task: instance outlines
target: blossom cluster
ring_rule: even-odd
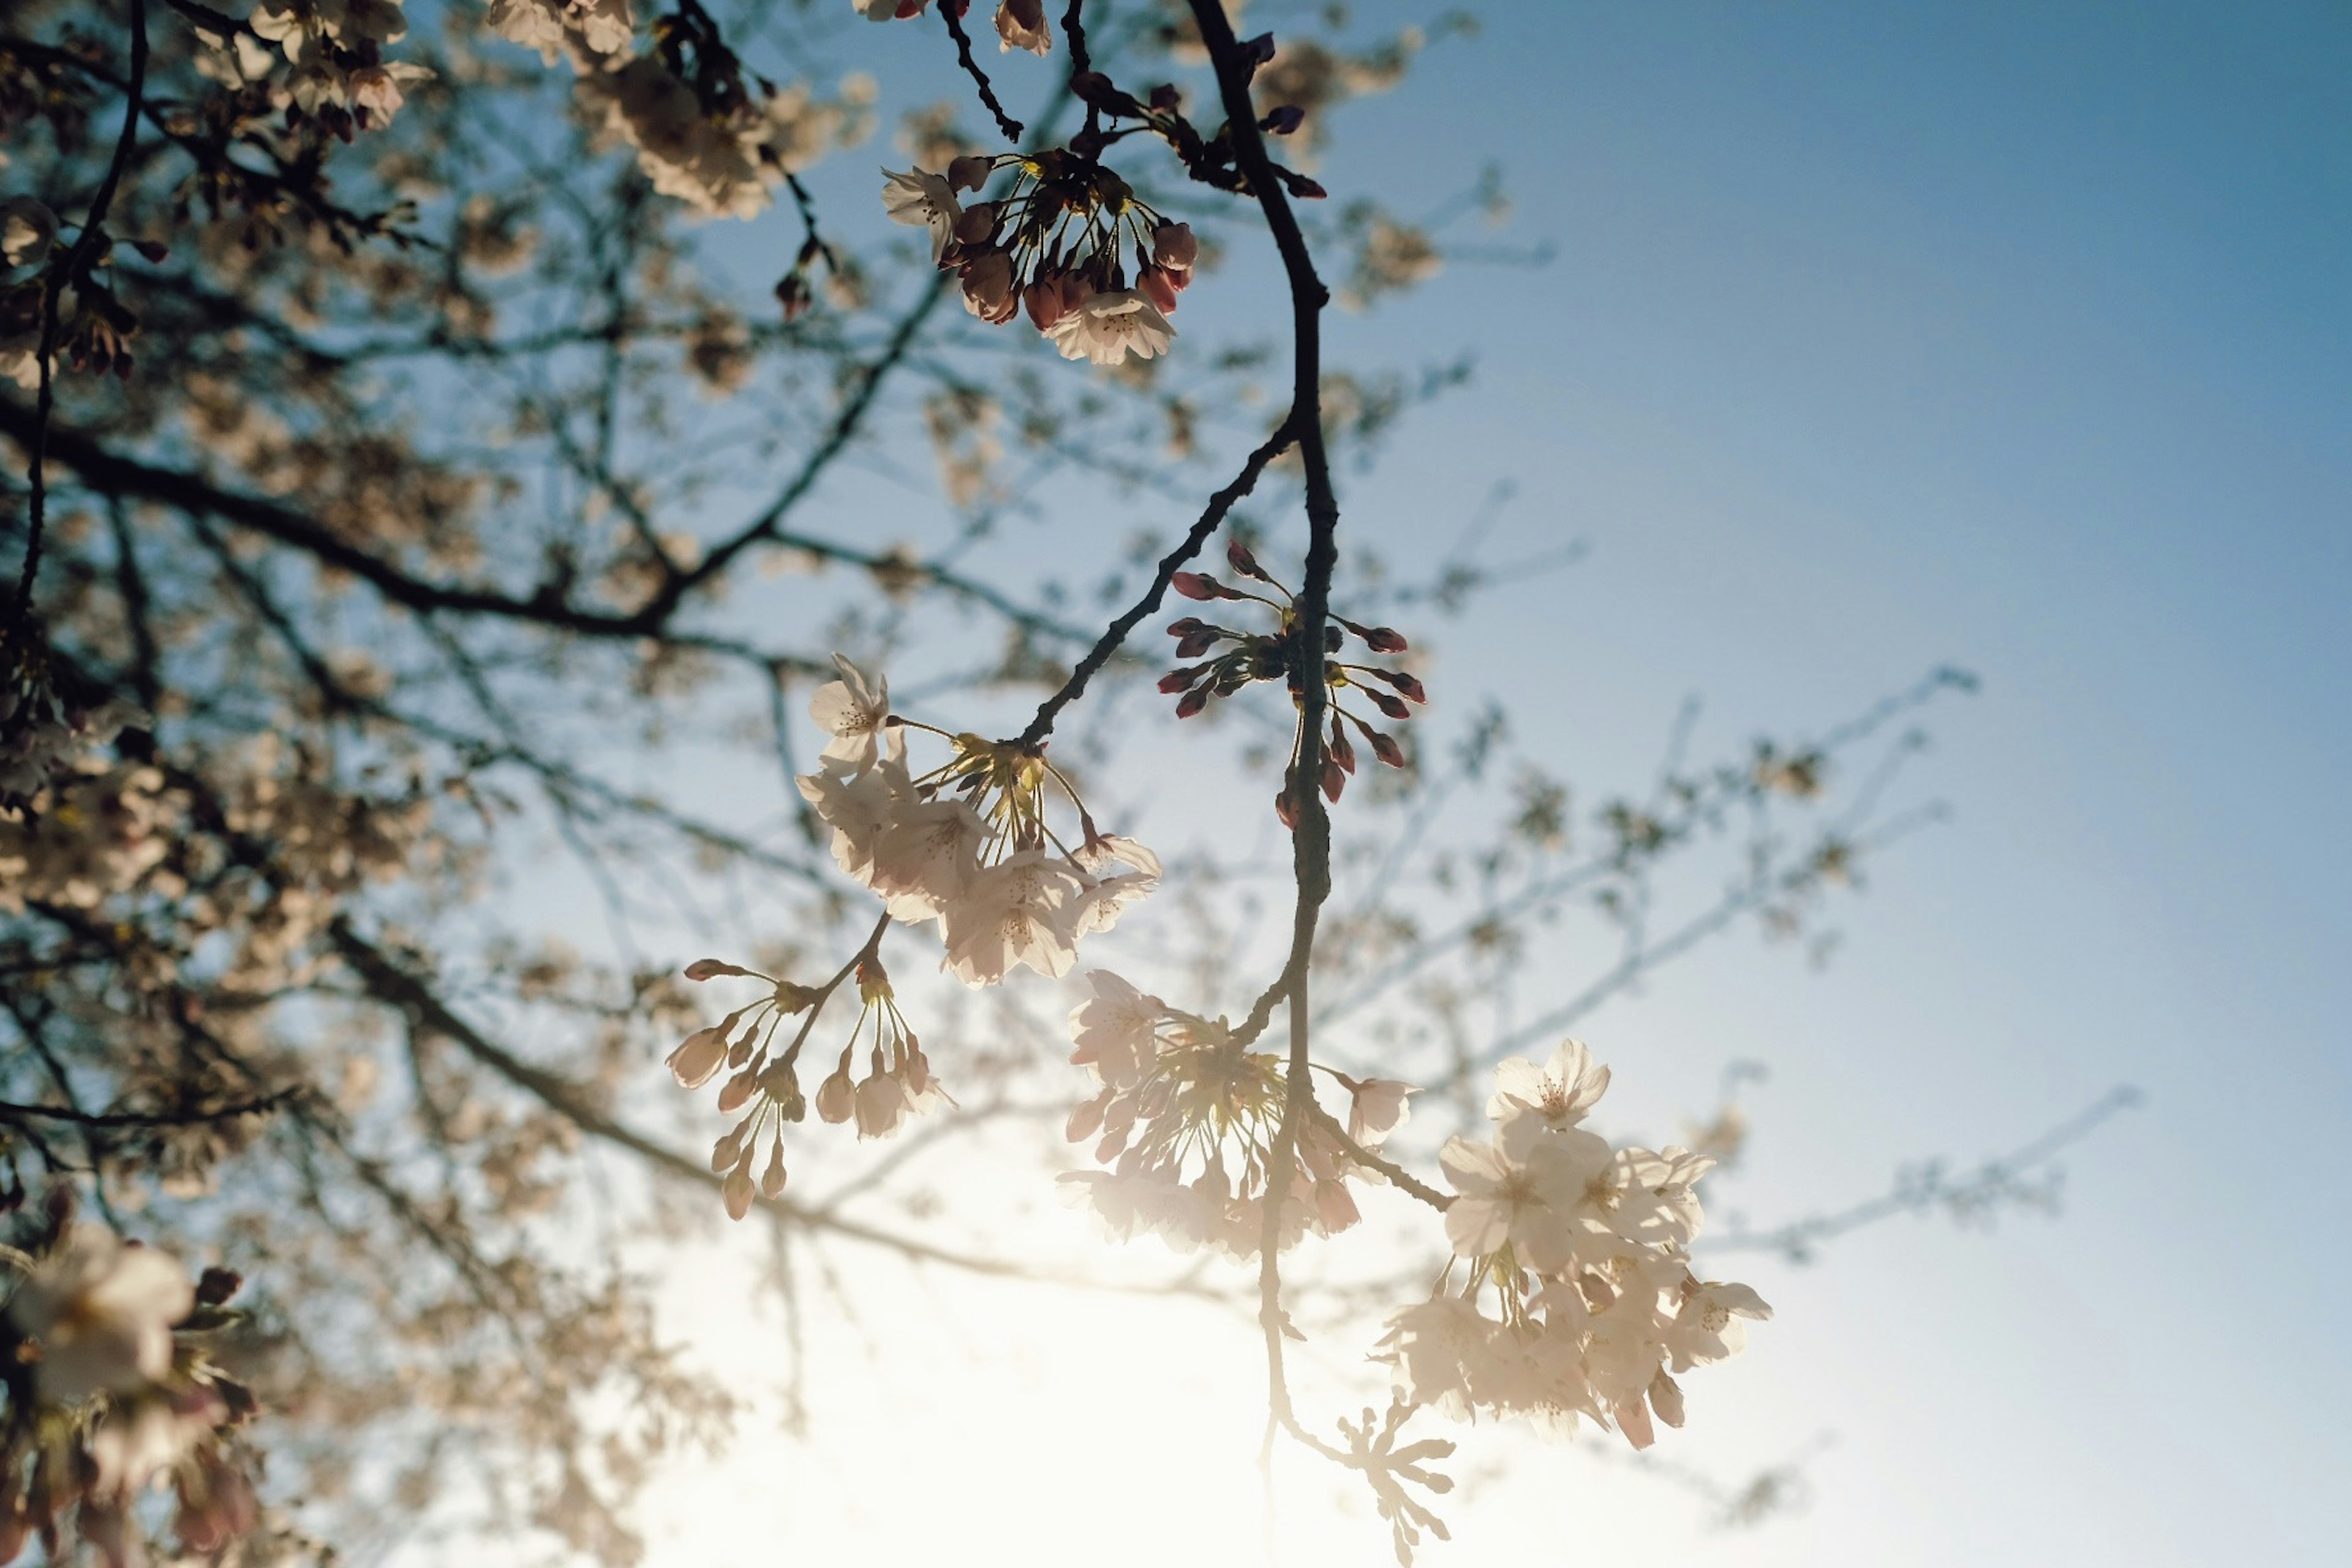
[[[1072,1061],[1087,1068],[1101,1089],[1070,1113],[1066,1132],[1073,1142],[1094,1142],[1095,1159],[1109,1170],[1068,1173],[1063,1177],[1123,1237],[1151,1231],[1181,1251],[1213,1246],[1240,1258],[1255,1255],[1264,1244],[1266,1194],[1277,1192],[1279,1244],[1286,1247],[1307,1233],[1326,1237],[1354,1226],[1360,1216],[1347,1183],[1366,1173],[1349,1148],[1372,1149],[1406,1119],[1409,1087],[1391,1080],[1343,1081],[1353,1096],[1347,1139],[1318,1120],[1296,1128],[1286,1164],[1277,1149],[1287,1089],[1282,1058],[1252,1049],[1223,1018],[1211,1020],[1175,1009],[1108,971],[1088,973],[1092,996],[1071,1013]]]
[[[1277,624],[1272,632],[1242,632],[1187,616],[1169,624],[1179,659],[1197,659],[1214,651],[1214,658],[1172,668],[1159,681],[1161,693],[1178,696],[1176,716],[1186,719],[1202,711],[1213,699],[1229,697],[1257,681],[1282,679],[1296,704],[1304,694],[1309,659],[1303,647],[1296,597],[1236,540],[1228,544],[1228,562],[1236,574],[1279,596],[1232,585],[1204,573],[1175,572],[1170,583],[1181,596],[1197,601],[1254,602],[1274,611]],[[1420,679],[1404,670],[1340,658],[1351,634],[1373,655],[1402,655],[1410,647],[1402,634],[1387,626],[1368,626],[1334,616],[1326,621],[1320,661],[1329,732],[1322,750],[1319,788],[1336,804],[1358,764],[1348,726],[1360,731],[1378,761],[1397,768],[1407,764],[1398,742],[1349,707],[1347,694],[1355,693],[1391,721],[1405,721],[1428,698]],[[1286,784],[1276,805],[1286,825],[1296,826],[1297,808]],[[1294,736],[1290,766],[1296,767],[1304,732]]]
[[[278,106],[320,123],[348,141],[352,132],[387,124],[404,102],[403,87],[432,77],[429,68],[383,58],[383,49],[405,37],[408,26],[400,0],[257,0],[248,23],[255,36],[279,46],[290,68],[288,78],[273,85],[272,99]],[[265,58],[257,50],[239,50],[235,59],[239,76],[247,81],[262,79]]]
[[[1199,245],[1188,225],[1167,220],[1112,170],[1061,149],[1035,153],[957,157],[944,172],[885,170],[884,205],[893,221],[929,230],[936,265],[957,273],[967,311],[993,325],[1024,312],[1065,358],[1111,365],[1165,353],[1176,332],[1167,319],[1192,279]],[[957,192],[977,193],[1001,174],[1010,180],[1001,195],[965,205]]]
[[[722,1177],[721,1195],[731,1218],[746,1215],[755,1192],[772,1200],[782,1193],[788,1178],[783,1148],[783,1125],[803,1121],[810,1103],[799,1085],[798,1062],[812,1026],[835,986],[810,987],[708,958],[688,967],[687,977],[698,982],[723,977],[757,977],[772,988],[769,993],[684,1039],[667,1062],[682,1087],[699,1089],[723,1068],[733,1069],[717,1097],[721,1114],[746,1113],[714,1146],[710,1168]],[[867,954],[852,965],[863,1007],[832,1073],[822,1082],[813,1100],[822,1121],[837,1124],[855,1121],[860,1139],[890,1136],[907,1117],[952,1100],[931,1073],[928,1059],[899,1008],[880,962]],[[783,1020],[804,1012],[810,1016],[790,1040],[780,1045],[776,1037]],[[867,1041],[870,1067],[862,1080],[852,1073],[862,1037]],[[763,1164],[756,1158],[763,1141],[770,1152]]]
[[[236,1320],[223,1305],[240,1285],[236,1275],[212,1268],[194,1281],[177,1260],[152,1248],[123,1242],[101,1226],[68,1224],[62,1205],[52,1205],[44,1238],[11,1258],[21,1270],[0,1311],[0,1354],[5,1355],[7,1418],[0,1426],[0,1562],[11,1561],[37,1535],[47,1561],[58,1561],[67,1521],[116,1563],[131,1561],[132,1501],[152,1483],[168,1481],[177,1497],[171,1527],[191,1556],[215,1552],[252,1530],[257,1512],[253,1490],[228,1446],[232,1431],[256,1411],[251,1393],[211,1364],[203,1349],[205,1339]]]
[[[780,89],[756,77],[748,83],[739,59],[699,8],[684,9],[656,23],[651,48],[633,54],[636,25],[627,0],[494,0],[486,25],[509,41],[538,50],[549,64],[566,57],[576,73],[575,97],[583,112],[613,140],[631,147],[655,188],[705,214],[749,217],[767,209],[773,187],[835,145],[856,141],[865,135],[873,84],[862,76],[845,80],[838,101],[820,100],[804,83]]]
[[[1696,1184],[1715,1162],[1684,1149],[1616,1148],[1580,1124],[1610,1081],[1581,1042],[1569,1039],[1542,1069],[1517,1057],[1502,1064],[1486,1110],[1496,1125],[1490,1139],[1450,1139],[1439,1160],[1455,1191],[1444,1222],[1464,1279],[1452,1289],[1453,1268],[1431,1300],[1391,1314],[1381,1347],[1402,1399],[1457,1415],[1525,1415],[1554,1429],[1572,1429],[1579,1416],[1616,1428],[1637,1449],[1654,1441],[1654,1420],[1682,1426],[1685,1398],[1674,1374],[1726,1359],[1745,1345],[1745,1321],[1769,1318],[1771,1310],[1748,1285],[1700,1279],[1691,1269],[1688,1247],[1703,1222]]]
[[[950,761],[918,776],[907,763],[907,731],[916,726],[888,711],[887,687],[836,656],[842,679],[818,689],[811,714],[831,736],[816,771],[797,780],[800,791],[832,833],[831,849],[841,869],[881,898],[892,920],[913,925],[935,921],[945,949],[945,967],[974,988],[1000,982],[1017,965],[1054,978],[1069,972],[1084,935],[1111,929],[1125,908],[1157,887],[1161,870],[1157,856],[1132,839],[1099,832],[1070,782],[1037,748],[932,730],[953,748]],[[1071,844],[1047,820],[1048,788],[1065,797],[1079,819]]]
[[[1001,0],[993,19],[1001,53],[1018,48],[1043,57],[1052,48],[1052,31],[1045,12],[1044,0]],[[850,0],[854,10],[872,22],[908,19],[924,13],[929,0]],[[965,9],[969,0],[943,0],[959,15]]]

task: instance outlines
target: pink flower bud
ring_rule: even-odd
[[[730,1113],[748,1102],[757,1087],[757,1075],[746,1069],[732,1076],[722,1088],[717,1106],[722,1114]]]
[[[699,1089],[714,1076],[726,1058],[728,1047],[723,1030],[713,1026],[690,1034],[667,1058],[667,1064],[680,1085],[690,1089]]]
[[[1378,731],[1369,731],[1368,735],[1376,755],[1381,762],[1392,767],[1402,768],[1406,765],[1402,750],[1392,737]]]
[[[814,1104],[821,1120],[829,1124],[839,1124],[849,1121],[855,1111],[856,1086],[849,1073],[845,1054],[842,1065],[823,1082],[814,1099]]]
[[[729,1174],[722,1184],[722,1198],[730,1219],[740,1220],[747,1214],[754,1197],[754,1184],[748,1159]]]
[[[1153,259],[1159,267],[1173,272],[1189,272],[1197,259],[1198,241],[1188,225],[1182,223],[1162,224],[1153,234]]]
[[[1209,693],[1206,688],[1200,688],[1188,692],[1181,699],[1175,711],[1178,719],[1185,719],[1196,715],[1204,709],[1209,699]]]
[[[1032,282],[1024,292],[1024,302],[1031,321],[1041,332],[1048,331],[1067,313],[1059,282],[1050,277]]]
[[[780,1138],[772,1150],[771,1158],[761,1174],[759,1183],[760,1192],[766,1197],[772,1200],[780,1195],[786,1185],[787,1173],[782,1158]]]
[[[1169,273],[1156,267],[1146,267],[1138,274],[1138,289],[1163,312],[1171,312],[1177,309],[1176,290]]]
[[[1265,580],[1266,575],[1248,548],[1237,540],[1228,542],[1227,550],[1228,560],[1234,569],[1244,575],[1255,579]]]
[[[1345,786],[1347,775],[1335,758],[1327,755],[1322,762],[1322,787],[1328,799],[1336,804],[1340,798]]]
[[[994,203],[982,202],[965,208],[954,223],[952,232],[958,240],[971,246],[982,246],[989,241],[996,226],[998,210]]]
[[[1402,700],[1385,692],[1362,688],[1366,695],[1383,714],[1393,720],[1402,721],[1411,718],[1410,710]]]
[[[1389,627],[1352,627],[1373,651],[1387,654],[1402,653],[1408,650],[1408,643],[1401,634]]]
[[[1198,601],[1214,601],[1227,596],[1223,585],[1214,579],[1204,574],[1187,572],[1177,572],[1171,576],[1171,586],[1182,596]]]
[[[1186,690],[1196,678],[1199,672],[1197,668],[1188,667],[1172,670],[1164,675],[1158,683],[1158,690],[1163,694],[1174,694]]]
[[[739,966],[713,959],[705,958],[695,962],[688,966],[684,972],[685,977],[693,982],[703,982],[715,977],[750,975],[751,972]]]

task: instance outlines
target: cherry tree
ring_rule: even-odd
[[[1464,374],[1329,363],[1321,327],[1470,262],[1495,180],[1421,223],[1318,181],[1349,100],[1378,97],[1463,18],[1380,37],[1302,12],[1257,31],[1238,3],[628,0],[22,1],[0,23],[0,431],[21,457],[0,529],[18,567],[0,653],[0,1552],[261,1561],[400,1538],[422,1521],[547,1536],[572,1554],[635,1561],[632,1500],[680,1452],[723,1445],[744,1401],[669,1324],[659,1258],[766,1231],[780,1297],[836,1250],[938,1272],[1178,1296],[1254,1320],[1263,1345],[1265,1434],[1360,1476],[1402,1561],[1435,1535],[1459,1422],[1475,1415],[1663,1447],[1770,1307],[1719,1268],[1743,1248],[1795,1257],[1889,1213],[2047,1205],[2056,1156],[2124,1096],[1970,1173],[1924,1166],[1856,1205],[1775,1227],[1705,1231],[1706,1182],[1744,1142],[1737,1085],[1680,1142],[1604,1137],[1591,1123],[1622,1058],[1575,1033],[1597,1008],[1722,932],[1748,926],[1818,957],[1829,903],[1939,808],[1904,801],[1924,714],[1972,682],[1937,669],[1828,728],[1696,761],[1685,715],[1654,787],[1582,808],[1529,736],[1428,647],[1492,582],[1566,561],[1486,562],[1465,543],[1390,563],[1350,538],[1341,489]],[[1042,1257],[951,1202],[886,1215],[870,1196],[943,1162],[988,1163],[1093,1212],[1101,1259]],[[1143,843],[1135,782],[1176,759],[1242,827],[1199,847]],[[1288,1347],[1310,1334],[1363,1357],[1359,1400],[1319,1410],[1293,1396]],[[1318,1259],[1372,1206],[1412,1216],[1419,1241],[1346,1282]],[[1582,967],[1535,1018],[1495,1005],[1518,976],[1560,977],[1569,928]],[[885,66],[926,49],[958,96],[919,104]],[[938,523],[919,548],[888,510],[919,489]],[[1048,1131],[1044,1162],[991,1137],[1007,1126]],[[1047,549],[1030,531],[1073,514],[1093,526]],[[1146,1232],[1177,1260],[1112,1261]],[[1286,300],[1262,322],[1206,300]]]

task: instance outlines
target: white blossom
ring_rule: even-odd
[[[1770,1308],[1751,1287],[1739,1283],[1711,1281],[1692,1285],[1665,1338],[1675,1373],[1727,1359],[1744,1348],[1748,1338],[1744,1320],[1767,1321],[1773,1315]]]
[[[1496,1089],[1486,1107],[1489,1117],[1500,1122],[1520,1114],[1531,1114],[1554,1130],[1577,1124],[1603,1095],[1611,1080],[1608,1068],[1592,1063],[1589,1047],[1580,1039],[1564,1039],[1544,1068],[1538,1069],[1526,1058],[1507,1058],[1496,1070]]]
[[[1117,365],[1130,356],[1148,360],[1167,351],[1176,332],[1158,307],[1134,289],[1095,292],[1054,321],[1047,332],[1065,360],[1088,359],[1100,365]]]
[[[129,1394],[146,1389],[171,1372],[173,1328],[194,1306],[194,1286],[178,1260],[152,1248],[123,1243],[104,1227],[84,1225],[75,1229],[65,1247],[46,1260],[7,1302],[7,1317],[18,1331],[39,1345],[32,1376],[43,1398],[71,1404],[100,1393]]]
[[[1045,13],[1043,0],[1001,0],[993,23],[1000,37],[1000,52],[1022,49],[1042,57],[1051,51],[1052,33]]]
[[[1059,978],[1075,960],[1076,936],[1075,920],[1085,888],[1081,874],[1066,860],[1033,847],[977,872],[961,894],[940,910],[949,968],[959,979],[974,987],[1000,982],[1013,966],[1024,965],[1045,976]]]
[[[889,713],[887,679],[873,680],[844,656],[836,653],[832,659],[842,679],[821,686],[813,696],[809,710],[812,720],[831,737],[822,754],[825,760],[856,770],[874,763]]]
[[[940,260],[952,238],[955,225],[962,211],[948,178],[919,168],[896,173],[884,168],[886,182],[882,195],[886,212],[892,221],[912,226],[928,226],[931,236],[934,262]]]
[[[1121,977],[1107,970],[1094,970],[1087,975],[1093,995],[1071,1012],[1068,1022],[1075,1048],[1070,1061],[1090,1068],[1099,1081],[1116,1089],[1135,1082],[1157,1051],[1157,1027],[1166,1009],[1160,998],[1142,992]]]
[[[1376,1148],[1410,1117],[1409,1097],[1420,1091],[1414,1087],[1397,1080],[1378,1078],[1359,1081],[1342,1079],[1351,1094],[1347,1136],[1359,1145],[1368,1149]]]

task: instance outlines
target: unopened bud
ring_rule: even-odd
[[[1171,274],[1157,267],[1145,267],[1138,273],[1137,287],[1161,312],[1173,312],[1177,308],[1177,291]]]
[[[1171,577],[1171,586],[1182,596],[1198,601],[1214,601],[1229,596],[1223,584],[1206,574],[1186,572],[1177,572]]]
[[[718,1102],[718,1108],[722,1114],[730,1113],[739,1109],[750,1100],[758,1083],[757,1075],[747,1069],[732,1076],[722,1088]]]
[[[1179,719],[1190,718],[1201,712],[1205,707],[1209,700],[1209,691],[1205,687],[1188,691],[1180,700],[1175,710]]]
[[[736,965],[714,959],[706,958],[690,963],[684,971],[685,977],[691,981],[703,982],[715,977],[750,975],[752,972]]]
[[[947,177],[951,187],[976,192],[983,188],[992,171],[992,161],[985,156],[969,154],[957,157],[948,165]]]
[[[976,246],[985,244],[994,232],[999,210],[994,203],[982,202],[964,208],[953,226],[953,234],[959,241]]]
[[[1197,259],[1198,241],[1187,223],[1172,223],[1160,225],[1152,234],[1153,259],[1158,266],[1174,272],[1190,271]]]
[[[787,1175],[782,1154],[781,1138],[773,1148],[771,1158],[760,1177],[759,1187],[761,1194],[772,1200],[779,1196],[786,1186]]]
[[[1403,751],[1393,738],[1381,731],[1369,730],[1368,736],[1377,758],[1385,764],[1402,769],[1406,765]]]
[[[719,1068],[728,1055],[728,1045],[722,1029],[717,1026],[693,1032],[667,1058],[667,1064],[680,1086],[690,1089],[700,1089]]]
[[[729,1174],[722,1184],[722,1200],[730,1219],[740,1220],[747,1214],[754,1197],[754,1183],[747,1159]]]
[[[1286,136],[1295,133],[1303,122],[1305,110],[1297,105],[1284,105],[1272,111],[1261,122],[1262,128],[1275,135]]]

